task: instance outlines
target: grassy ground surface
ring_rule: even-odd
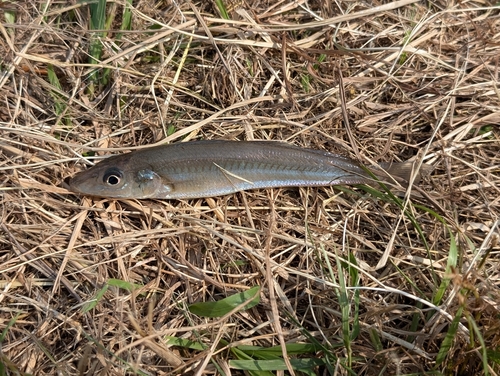
[[[500,248],[498,244],[500,198],[500,8],[495,1],[404,1],[388,2],[328,1],[217,1],[189,2],[120,0],[114,1],[0,1],[0,375],[231,375],[409,375],[498,375],[500,371]],[[161,143],[188,141],[197,139],[272,140],[342,153],[365,164],[413,160],[433,167],[430,175],[406,189],[371,186],[280,189],[251,191],[218,198],[180,201],[95,199],[69,193],[63,181],[103,156]]]

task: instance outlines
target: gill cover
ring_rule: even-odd
[[[135,173],[134,182],[132,189],[136,198],[146,198],[153,197],[158,191],[162,190],[162,179],[158,174],[151,170],[147,169],[143,169],[138,171]]]

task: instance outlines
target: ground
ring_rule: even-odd
[[[315,1],[199,2],[100,0],[93,2],[0,2],[0,197],[0,375],[202,375],[283,375],[408,375],[494,375],[500,372],[500,248],[498,244],[500,196],[500,7],[493,1]],[[203,139],[270,140],[340,153],[368,167],[381,163],[415,162],[411,183],[251,190],[221,197],[181,200],[118,200],[78,195],[68,191],[67,179],[108,154],[118,154],[157,144],[184,142]],[[428,172],[414,181],[417,171]]]

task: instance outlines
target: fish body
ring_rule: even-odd
[[[186,199],[219,196],[245,190],[262,188],[313,186],[325,186],[343,184],[360,184],[374,181],[367,172],[356,162],[344,156],[318,150],[302,148],[283,143],[270,141],[237,141],[209,140],[163,145],[112,156],[98,163],[89,169],[79,173],[69,181],[70,191],[86,195],[113,198],[142,199],[148,198],[163,199]],[[396,163],[391,165],[390,172],[400,176],[408,176],[408,167],[406,163]]]

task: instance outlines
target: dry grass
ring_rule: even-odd
[[[169,1],[133,1],[131,30],[121,31],[125,0],[107,3],[105,29],[100,34],[90,31],[90,7],[79,2],[0,2],[0,153],[1,202],[0,259],[0,375],[242,374],[235,361],[247,358],[261,365],[273,346],[283,347],[272,355],[289,373],[360,375],[397,374],[495,375],[500,372],[500,249],[498,245],[500,198],[500,53],[500,12],[493,1],[420,2],[402,1],[372,8],[359,1],[226,2],[228,22],[215,1],[179,4]],[[114,201],[79,197],[65,191],[63,181],[89,164],[83,157],[100,156],[154,144],[199,139],[272,139],[325,150],[339,149],[364,163],[416,159],[434,167],[433,174],[400,200],[378,188],[343,187],[252,191],[214,199],[182,201]],[[188,308],[195,302],[216,301],[250,289],[260,285],[260,304],[248,309],[236,308],[220,317],[204,318]],[[104,49],[96,64],[89,57],[90,45],[99,37]],[[292,364],[298,357],[318,361],[306,371]],[[292,344],[311,344],[311,352],[297,355]],[[261,346],[261,355],[245,350],[244,345]],[[259,371],[252,375],[284,374],[280,371]],[[166,336],[193,342],[173,342]]]

